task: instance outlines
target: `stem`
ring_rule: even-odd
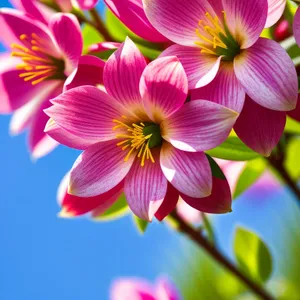
[[[297,198],[298,202],[300,202],[300,190],[297,185],[290,176],[286,169],[285,168],[283,163],[283,159],[277,159],[271,156],[272,157],[267,158],[267,159],[272,167],[277,170],[279,174],[293,192]]]
[[[199,246],[207,251],[208,254],[217,262],[232,273],[250,289],[254,293],[262,299],[267,300],[274,300],[275,298],[266,291],[259,285],[253,281],[249,278],[243,273],[225,256],[204,237],[197,231],[183,220],[175,211],[171,215],[174,221],[175,219],[179,226],[178,230],[185,234]]]
[[[94,21],[94,26],[104,38],[107,41],[114,41],[114,39],[110,34],[108,30],[106,29],[105,25],[102,20],[98,12],[94,7],[93,9],[89,10],[89,12],[92,17]]]

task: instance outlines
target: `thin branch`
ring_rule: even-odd
[[[114,39],[111,35],[107,29],[98,12],[95,8],[92,9],[88,11],[93,19],[94,23],[93,23],[95,28],[96,28],[106,41],[114,41]]]
[[[206,250],[207,253],[217,262],[232,273],[251,290],[251,291],[262,299],[267,300],[275,300],[275,298],[266,291],[259,285],[251,279],[249,278],[242,272],[225,256],[205,238],[202,234],[197,231],[183,220],[175,211],[171,215],[173,219],[177,222],[179,226],[178,230],[182,232],[192,240],[200,247]]]
[[[268,158],[267,159],[270,164],[278,173],[295,195],[298,201],[299,203],[300,201],[300,189],[291,177],[287,171],[284,165],[284,159],[276,159],[276,157],[272,157],[272,156]]]

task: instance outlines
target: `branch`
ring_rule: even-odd
[[[107,41],[114,41],[114,39],[110,34],[102,20],[98,12],[94,7],[93,9],[89,10],[89,12],[94,21],[93,25],[104,38]]]
[[[171,215],[173,219],[177,222],[179,226],[179,230],[187,236],[192,240],[200,247],[206,250],[207,253],[217,262],[232,273],[251,290],[251,291],[262,299],[267,300],[274,300],[275,298],[266,291],[259,285],[251,279],[249,278],[243,273],[226,257],[205,238],[202,234],[197,231],[183,220],[175,211]]]
[[[284,166],[283,159],[279,159],[279,160],[271,156],[272,157],[267,158],[267,159],[269,163],[278,173],[292,191],[295,195],[298,201],[299,203],[300,201],[300,190],[296,183],[293,180],[287,171]]]

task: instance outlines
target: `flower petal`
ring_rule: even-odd
[[[170,183],[179,191],[191,197],[198,198],[209,196],[211,194],[212,186],[212,175],[210,165],[204,153],[199,151],[195,153],[182,151],[175,148],[170,143],[164,143],[161,150],[160,161],[161,167],[164,174]]]
[[[93,44],[88,47],[88,51],[91,52],[97,53],[98,52],[103,52],[105,51],[118,49],[120,47],[121,43],[113,42],[108,42],[104,41],[106,42],[96,43],[98,44]]]
[[[91,9],[95,7],[99,1],[100,0],[77,0],[77,1],[79,8],[83,10],[87,10]]]
[[[37,102],[44,99],[59,82],[60,81],[55,80],[47,81],[41,83],[33,86],[30,82],[25,82],[24,79],[19,77],[20,71],[16,69],[16,65],[21,62],[16,58],[10,57],[6,54],[0,56],[0,92],[1,96],[0,107],[0,113],[10,113],[21,107],[25,104],[32,101]]]
[[[54,56],[59,56],[59,53],[53,43],[50,32],[46,25],[34,19],[29,15],[17,10],[9,8],[0,8],[0,16],[1,40],[9,49],[12,44],[16,43],[22,45],[23,43],[19,36],[26,34],[29,39],[33,33],[37,35],[40,39],[42,39],[50,53],[53,53]],[[26,38],[25,42],[28,40]],[[28,46],[27,44],[24,46]]]
[[[179,60],[175,57],[162,57],[164,58],[159,58],[150,63],[145,69],[142,75],[140,83],[140,91],[148,115],[154,122],[159,123],[182,107],[186,99],[188,90],[188,84],[185,72]]]
[[[143,0],[145,12],[152,25],[162,34],[172,41],[178,44],[188,46],[194,46],[196,41],[199,39],[196,34],[196,30],[199,20],[206,19],[205,14],[207,12],[214,16],[214,12],[208,1],[204,0],[184,1],[164,0]]]
[[[116,106],[118,105],[110,96],[96,88],[91,86],[82,86],[70,90],[60,95],[52,101],[53,106],[46,110],[46,112],[57,124],[57,125],[79,137],[88,140],[93,143],[115,139],[116,133],[113,129],[114,126],[113,119],[119,118],[123,115],[121,110]]]
[[[145,14],[143,6],[142,0],[105,0],[104,2],[117,17],[133,32],[144,39],[153,42],[165,42],[168,40],[164,36],[159,33],[150,23]]]
[[[268,5],[267,0],[250,0],[252,1],[244,0],[233,1],[231,0],[222,0],[223,2],[224,11],[226,15],[226,23],[231,33],[236,41],[237,41],[243,50],[251,46],[256,42],[260,35],[266,23],[268,9]]]
[[[136,160],[132,167],[128,175],[125,180],[124,192],[129,206],[133,212],[135,214],[142,219],[149,221],[151,221],[153,217],[161,205],[166,194],[167,190],[167,180],[164,175],[161,169],[159,162],[159,154],[154,152],[153,155],[156,163],[153,163],[149,160],[146,161],[144,166],[141,168],[141,163],[139,159]]]
[[[114,282],[111,288],[110,297],[111,300],[157,300],[155,296],[153,294],[153,287],[147,282],[143,280],[132,278],[128,279],[119,279]]]
[[[160,277],[157,282],[156,285],[156,291],[157,299],[166,300],[179,300],[183,297],[181,297],[179,292],[173,283],[168,278],[164,277]]]
[[[10,134],[15,135],[20,134],[25,128],[29,126],[32,121],[37,113],[41,113],[40,111],[42,103],[49,101],[52,98],[56,96],[62,92],[62,85],[60,81],[56,81],[48,81],[46,85],[43,85],[43,90],[35,91],[40,93],[36,95],[32,95],[28,102],[16,110],[15,110],[10,123]]]
[[[239,114],[219,104],[204,100],[199,100],[186,103],[182,108],[168,119],[161,123],[161,130],[163,138],[169,142],[175,147],[184,151],[196,152],[211,149],[222,143],[227,138]]]
[[[193,100],[204,99],[209,100],[227,107],[237,112],[241,112],[244,104],[245,98],[245,93],[243,87],[237,79],[234,72],[232,63],[222,63],[218,73],[214,80],[209,84],[202,88],[195,90],[191,91],[191,99]]]
[[[142,103],[139,87],[140,78],[146,66],[146,61],[141,53],[132,41],[128,38],[126,38],[125,42],[110,56],[105,65],[103,78],[105,87],[108,93],[121,103],[126,107],[130,106],[139,107]]]
[[[219,57],[210,55],[202,54],[201,51],[198,47],[188,47],[177,45],[172,45],[163,52],[160,56],[177,56],[183,66],[185,71],[188,78],[189,89],[193,89],[202,87],[210,83],[215,77],[217,75],[222,57]]]
[[[103,83],[103,71],[105,62],[98,58],[94,56],[89,55],[85,55],[80,57],[77,68],[70,75],[65,82],[64,89],[65,91],[79,86],[86,85],[91,85],[95,86],[95,85]]]
[[[287,111],[295,108],[298,94],[298,84],[296,71],[292,61],[284,49],[277,42],[264,38],[260,38],[252,47],[244,51],[234,59],[234,69],[238,79],[244,87],[246,92],[254,101],[263,106],[270,109],[282,111]]]
[[[181,194],[182,199],[188,204],[192,207],[200,211],[207,213],[221,214],[224,213],[231,212],[231,205],[232,199],[229,185],[226,179],[216,178],[218,177],[213,177],[213,185],[212,194],[205,198],[192,198],[185,195]]]
[[[109,191],[103,194],[92,197],[86,197],[88,198],[74,196],[67,193],[67,185],[65,188],[65,192],[62,201],[62,210],[59,216],[66,217],[73,217],[82,215],[92,211],[102,205],[104,211],[110,207],[118,198],[121,194],[124,186],[124,182],[123,181]]]
[[[12,3],[14,7],[21,11],[23,11],[34,17],[37,20],[47,25],[48,23],[48,21],[45,15],[43,14],[41,9],[39,9],[38,5],[38,1],[26,0],[13,0],[9,1]]]
[[[295,38],[298,45],[300,45],[300,9],[298,8],[294,17],[293,26],[293,33]]]
[[[283,14],[286,4],[286,0],[268,0],[268,13],[267,22],[266,20],[265,28],[268,28],[274,25],[280,18]]]
[[[179,192],[171,185],[173,184],[168,183],[167,190],[167,192],[163,201],[161,205],[157,211],[156,210],[155,217],[160,221],[164,221],[162,220],[166,217],[175,209],[179,199]]]
[[[298,98],[296,108],[293,110],[288,112],[288,115],[292,118],[298,121],[299,123],[300,121],[300,95],[298,95]]]
[[[46,134],[44,131],[45,126],[49,118],[44,112],[44,108],[45,109],[51,105],[48,97],[44,102],[40,104],[39,109],[35,113],[30,123],[29,133],[28,140],[29,149],[33,158],[38,159],[48,154],[58,146],[58,143]],[[51,98],[61,90],[61,87],[55,91],[53,91],[52,95],[49,95]]]
[[[276,111],[265,108],[261,106],[253,101],[247,96],[245,103],[244,108],[239,117],[234,127],[237,134],[244,143],[249,147],[255,151],[265,156],[269,156],[276,145],[279,141],[284,129],[286,121],[286,116],[285,112]]]
[[[65,68],[67,76],[76,68],[83,49],[83,41],[81,33],[80,25],[77,19],[74,15],[66,13],[57,13],[50,19],[49,27],[51,31],[54,36],[56,41],[66,60],[66,66]]]
[[[90,146],[94,144],[93,140],[91,140],[84,138],[79,137],[68,131],[57,125],[55,121],[53,119],[49,119],[45,127],[45,133],[46,133],[53,139],[59,142],[59,143],[75,149],[84,150],[88,148]]]
[[[126,163],[124,160],[126,152],[116,145],[116,140],[106,142],[101,142],[93,145],[83,152],[78,158],[74,164],[70,174],[70,181],[68,193],[76,196],[85,197],[91,197],[102,194],[109,191],[121,182],[128,173],[133,163],[135,157],[131,155]]]

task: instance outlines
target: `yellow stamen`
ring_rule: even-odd
[[[201,52],[203,53],[216,55],[216,48],[228,49],[228,46],[222,41],[221,35],[226,36],[225,30],[223,29],[218,16],[213,17],[208,11],[205,15],[207,20],[201,20],[198,22],[199,28],[195,29],[197,35],[201,40],[194,43],[202,48]]]
[[[16,69],[24,71],[19,76],[25,80],[23,81],[31,81],[31,84],[34,85],[39,83],[52,77],[59,72],[61,72],[63,77],[63,70],[64,66],[63,62],[55,58],[51,55],[47,49],[47,42],[34,33],[32,33],[31,36],[24,34],[20,35],[20,40],[23,45],[16,44],[12,44],[11,47],[13,50],[11,54],[14,57],[18,57],[22,59],[23,63],[17,65]]]
[[[139,159],[141,157],[141,166],[144,166],[146,160],[151,160],[152,164],[155,162],[154,158],[149,147],[150,139],[152,134],[145,135],[143,131],[145,127],[144,123],[135,124],[135,123],[129,125],[119,120],[114,119],[112,122],[118,124],[112,128],[114,130],[119,129],[123,129],[123,133],[118,133],[116,136],[117,139],[123,139],[122,141],[117,143],[117,146],[121,146],[123,150],[127,150],[128,152],[124,159],[125,162],[129,160],[129,158],[135,153]],[[123,119],[128,119],[124,116],[122,116]],[[128,134],[124,133],[128,131]]]

